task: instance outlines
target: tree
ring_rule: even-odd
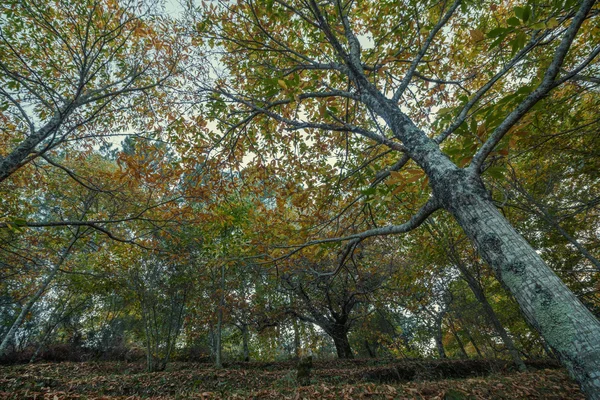
[[[381,288],[386,279],[396,266],[392,262],[386,265],[384,261],[367,260],[369,256],[361,256],[354,258],[335,274],[328,271],[333,260],[328,262],[328,256],[321,256],[320,261],[312,261],[306,257],[292,260],[281,276],[282,289],[293,295],[295,299],[293,308],[289,308],[288,313],[303,321],[317,325],[327,333],[333,340],[338,357],[342,359],[354,357],[348,336],[349,332],[359,321],[372,312],[372,306],[369,301],[369,296]]]
[[[168,33],[157,34],[160,28],[151,12],[152,6],[144,6],[136,1],[118,2],[108,0],[62,1],[52,2],[29,0],[3,2],[0,11],[2,22],[0,29],[0,115],[3,125],[0,141],[4,146],[0,156],[0,183],[23,166],[40,157],[53,164],[51,150],[79,140],[89,143],[131,130],[136,125],[144,131],[148,127],[133,120],[132,110],[139,109],[153,97],[152,91],[173,75],[177,64],[177,44],[169,41]]]
[[[137,268],[132,269],[131,280],[141,313],[144,339],[146,345],[147,367],[149,372],[161,371],[165,369],[175,348],[176,343],[183,325],[186,305],[190,289],[189,277],[186,273],[186,266],[179,264],[179,260],[171,260],[158,256],[151,257],[146,256],[140,260]]]
[[[439,2],[364,3],[337,1],[324,2],[310,1],[269,1],[263,9],[250,0],[207,7],[197,26],[200,36],[226,52],[218,59],[227,69],[206,91],[212,100],[207,116],[222,120],[220,127],[226,136],[240,138],[236,145],[264,149],[260,153],[286,162],[291,175],[301,175],[288,166],[308,169],[334,148],[346,147],[347,159],[355,159],[367,141],[387,147],[373,160],[362,159],[364,165],[371,165],[378,175],[368,177],[373,182],[355,186],[364,197],[378,193],[376,184],[386,178],[407,187],[419,179],[431,191],[425,191],[425,204],[403,224],[392,224],[326,240],[349,241],[351,246],[372,236],[406,233],[418,227],[440,209],[452,215],[500,280],[515,297],[528,322],[540,332],[590,398],[600,398],[600,323],[545,263],[543,259],[496,208],[481,178],[493,159],[508,152],[507,140],[530,114],[543,106],[551,94],[591,66],[599,53],[597,31],[591,29],[597,17],[593,0],[555,2],[545,7],[534,5],[504,6],[467,2]],[[299,154],[296,143],[314,141],[315,161]],[[347,202],[347,195],[331,206]],[[335,165],[346,172],[343,160]],[[407,189],[399,189],[392,197]]]

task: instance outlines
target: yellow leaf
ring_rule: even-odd
[[[284,90],[287,90],[288,89],[287,85],[284,80],[280,79],[279,78],[278,83]]]
[[[415,182],[421,178],[421,175],[413,175],[413,176],[406,179],[405,178],[405,182],[410,183]]]
[[[398,194],[403,190],[404,186],[403,185],[399,185],[391,192],[391,196],[392,194],[393,196]]]
[[[487,131],[485,124],[486,123],[482,123],[482,124],[478,126],[477,131],[477,136],[480,138],[482,138],[485,134]]]
[[[390,173],[390,177],[387,181],[388,184],[391,185],[403,181],[402,175],[399,172],[395,171],[391,171]]]
[[[477,29],[472,29],[474,30],[470,30],[470,34],[473,41],[478,42],[484,39],[484,35],[483,32]]]
[[[552,18],[546,22],[546,27],[550,29],[555,27],[559,25],[559,23],[557,19],[556,18]]]
[[[469,156],[464,158],[459,161],[459,167],[463,167],[472,160],[472,157]]]

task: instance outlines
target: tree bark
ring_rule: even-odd
[[[337,326],[328,330],[329,334],[332,338],[334,342],[336,349],[337,355],[339,359],[353,359],[354,357],[347,335],[348,331],[345,326],[341,327]]]

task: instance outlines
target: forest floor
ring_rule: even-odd
[[[172,362],[164,372],[146,373],[143,363],[109,362],[86,362],[38,363],[27,365],[0,366],[0,399],[182,399],[417,399],[445,399],[449,400],[472,399],[584,399],[577,386],[555,362],[538,362],[529,364],[529,372],[521,373],[513,371],[506,363],[496,361],[474,360],[429,361],[417,360],[335,360],[314,362],[311,386],[296,386],[295,362],[271,362],[232,363],[218,370],[210,364],[181,362]]]

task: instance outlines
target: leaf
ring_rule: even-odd
[[[404,187],[403,185],[398,185],[391,193],[392,196],[394,196],[398,194],[403,191]]]
[[[470,30],[470,35],[474,42],[478,42],[484,40],[484,35],[482,31],[477,29],[472,29],[474,30]]]
[[[15,218],[11,218],[11,221],[15,226],[20,227],[28,225],[26,220],[22,218],[17,217]]]
[[[521,19],[526,23],[529,19],[531,15],[531,8],[528,4],[524,9],[523,14],[522,12],[522,17]]]
[[[510,42],[511,46],[512,55],[516,54],[521,48],[523,48],[527,40],[527,35],[523,32],[519,32],[515,38]]]
[[[467,156],[469,157],[465,157],[459,161],[458,166],[461,168],[468,164],[472,159],[472,156]]]
[[[512,17],[507,20],[507,23],[512,26],[517,26],[521,25],[521,21],[519,19],[515,17]]]
[[[361,193],[366,196],[370,196],[376,193],[376,188],[372,187],[370,188],[368,188],[362,191]]]
[[[278,82],[279,86],[285,90],[288,90],[288,87],[285,81],[281,79],[278,79],[277,84]]]
[[[554,28],[560,24],[556,18],[552,18],[545,23],[547,24],[545,24],[548,29],[550,29]]]
[[[414,176],[406,178],[405,181],[405,182],[410,183],[415,182],[422,178],[422,175],[414,175]]]
[[[390,176],[386,182],[388,184],[392,185],[403,181],[403,177],[402,176],[399,172],[395,171],[391,171],[390,174]]]
[[[504,178],[503,174],[505,170],[503,167],[499,166],[494,166],[487,168],[485,171],[485,173],[494,178],[499,180]]]
[[[477,135],[479,138],[483,138],[485,135],[487,131],[485,123],[482,123],[478,126],[477,131]]]
[[[519,19],[524,20],[525,10],[525,9],[526,8],[517,6],[518,7],[514,7],[513,11],[514,9],[515,14]]]
[[[487,33],[487,37],[490,38],[496,38],[505,36],[507,32],[507,29],[500,27],[492,30]]]

